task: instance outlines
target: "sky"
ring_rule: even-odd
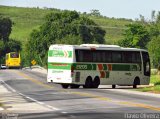
[[[140,14],[144,16],[147,19],[151,19],[151,12],[154,10],[158,12],[159,10],[160,12],[160,0],[0,0],[0,5],[10,6],[25,7],[38,7],[42,8],[46,7],[51,8],[55,8],[63,10],[67,9],[68,10],[75,10],[79,12],[85,12],[89,13],[92,9],[95,9],[100,11],[101,15],[109,17],[122,18],[134,19],[139,18],[139,16]]]

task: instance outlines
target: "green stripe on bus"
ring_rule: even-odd
[[[51,57],[64,57],[71,58],[72,56],[72,51],[68,51],[60,50],[51,50],[48,52],[48,56]]]
[[[113,64],[112,67],[112,71],[130,71],[130,65],[120,64]]]
[[[72,56],[72,51],[67,51],[68,53],[68,57],[71,58]]]
[[[60,69],[67,70],[71,70],[71,64],[67,63],[48,63],[48,69]]]
[[[92,70],[97,70],[97,64],[92,64]]]
[[[96,70],[96,64],[85,64],[81,63],[83,64],[73,64],[75,70]]]
[[[110,78],[109,77],[110,72],[109,71],[105,72],[106,74],[106,78]]]
[[[103,70],[108,70],[108,68],[106,64],[103,64]]]
[[[138,65],[134,64],[133,65],[130,65],[130,64],[112,64],[112,71],[139,71],[140,70],[140,68],[138,68]],[[140,66],[139,67],[140,67]]]
[[[98,66],[97,65],[99,64],[94,64],[78,63],[48,63],[48,68],[51,69],[58,69],[71,70],[71,66],[73,66],[74,70],[98,70]],[[139,71],[141,66],[140,66],[136,64],[111,64],[112,66],[112,70],[110,71]],[[106,64],[103,64],[103,71],[108,71],[109,68],[108,67]]]

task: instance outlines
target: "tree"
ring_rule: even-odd
[[[100,12],[98,11],[100,10],[92,9],[90,15],[93,16],[99,16],[97,17],[101,16]]]
[[[160,66],[160,49],[159,51],[160,47],[160,13],[159,11],[157,15],[156,16],[155,11],[153,11],[152,14],[153,18],[152,16],[152,21],[149,28],[149,32],[150,34],[151,40],[148,44],[148,50],[150,54],[152,66],[155,68],[158,68],[156,67]]]
[[[4,57],[5,47],[4,42],[2,41],[0,41],[0,59],[3,55]]]
[[[155,10],[153,10],[151,14],[151,17],[152,21],[155,21]]]
[[[140,24],[136,23],[135,24],[131,24],[127,25],[128,28],[126,29],[124,35],[124,40],[123,38],[120,42],[119,40],[119,45],[123,46],[124,47],[130,47],[141,48],[146,49],[146,46],[147,44],[150,40],[149,32],[147,31],[146,27]]]
[[[160,64],[160,36],[156,37],[155,37],[149,42],[148,46],[148,50],[151,58],[151,62],[153,67],[158,67]]]
[[[12,28],[11,30],[12,26],[12,22],[11,19],[4,17],[0,16],[0,39],[1,39],[5,42],[9,41],[9,36],[11,32]]]
[[[62,44],[73,44],[92,43],[104,43],[105,41],[104,37],[105,35],[105,31],[102,29],[95,23],[91,20],[86,17],[88,16],[81,16],[75,11],[68,11],[67,10],[60,12],[56,12],[48,14],[45,19],[45,23],[41,26],[39,30],[35,30],[31,33],[30,38],[27,44],[27,50],[28,52],[33,54],[30,54],[33,59],[37,58],[37,60],[42,59],[46,64],[47,54],[48,49],[51,44],[57,44],[55,43]],[[36,56],[38,53],[38,57]]]
[[[10,40],[6,43],[5,44],[5,51],[6,53],[11,52],[18,52],[22,50],[21,46],[21,42],[19,41],[17,41],[13,39],[8,39]]]
[[[11,19],[4,17],[0,16],[0,59],[4,59],[6,53],[11,52],[15,52],[13,51],[19,52],[21,49],[21,42],[17,41],[13,39],[9,39],[9,35],[11,34],[12,27],[12,23]]]

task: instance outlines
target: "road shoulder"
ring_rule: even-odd
[[[54,110],[50,109],[44,105],[40,104],[35,101],[32,100],[28,98],[28,100],[24,95],[20,95],[20,93],[16,92],[16,90],[10,88],[12,87],[10,87],[5,86],[8,84],[4,84],[4,81],[0,80],[0,101],[1,105],[0,109],[0,113],[10,112],[15,113],[36,113],[52,111]]]

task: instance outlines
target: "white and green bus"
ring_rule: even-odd
[[[139,85],[148,85],[150,81],[150,61],[148,53],[146,50],[134,48],[125,48],[115,45],[103,45],[93,44],[71,45],[60,45],[56,44],[58,45],[52,45],[49,47],[48,56],[48,71],[47,82],[51,82],[61,84],[63,88],[68,88],[69,86],[72,88],[79,88],[79,86],[83,86],[85,88],[98,88],[99,85],[112,85],[112,88],[115,88],[117,84],[118,85],[132,85],[134,89],[135,88]]]

